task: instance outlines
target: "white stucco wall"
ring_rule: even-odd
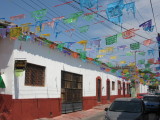
[[[140,84],[139,86],[140,88],[139,89],[140,93],[147,93],[148,92],[147,89],[148,91],[148,86],[146,85]]]
[[[110,79],[110,87],[111,95],[117,95],[118,93],[117,82],[118,80],[122,81],[122,79],[109,74],[100,70],[100,66],[97,66],[92,63],[87,63],[83,62],[79,59],[75,59],[70,56],[64,54],[56,49],[52,50],[46,46],[39,46],[38,43],[31,43],[30,41],[26,42],[16,40],[14,44],[13,43],[11,44],[7,43],[6,44],[4,48],[9,44],[9,46],[13,47],[13,44],[14,45],[14,50],[10,52],[8,59],[7,66],[5,69],[6,73],[5,74],[7,80],[9,84],[6,83],[7,87],[6,92],[7,90],[10,95],[12,90],[13,98],[23,99],[34,98],[60,98],[61,96],[61,70],[63,70],[74,73],[81,74],[83,77],[83,96],[96,96],[96,79],[99,75],[100,76],[102,80],[102,96],[106,96],[106,83],[107,79]],[[46,67],[45,74],[45,87],[25,86],[25,71],[21,77],[16,77],[14,74],[14,61],[17,60],[23,60],[23,59],[30,63],[38,65],[45,66]],[[115,81],[115,90],[112,91],[112,81]],[[19,50],[20,46],[21,44],[21,50]],[[0,62],[2,63],[6,60],[4,60]],[[1,46],[0,51],[2,48],[2,47]],[[6,41],[9,42],[9,40]],[[2,54],[4,54],[3,51]]]
[[[4,82],[6,86],[6,88],[0,88],[0,94],[7,94],[11,95],[12,93],[12,86],[14,78],[13,71],[14,73],[14,65],[13,54],[14,42],[16,41],[12,40],[7,39],[9,38],[2,39],[0,36],[0,72],[2,73],[2,77]]]

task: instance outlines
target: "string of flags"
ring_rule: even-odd
[[[9,32],[10,38],[10,39],[15,40],[17,39],[26,41],[29,40],[33,40],[38,36],[27,34],[27,32],[30,32],[30,26],[34,26],[37,33],[40,33],[40,37],[50,37],[51,35],[50,33],[46,33],[42,34],[40,32],[47,26],[53,28],[54,28],[55,38],[59,38],[58,37],[63,31],[58,31],[57,26],[58,26],[60,21],[62,20],[62,22],[66,24],[71,23],[76,23],[81,15],[85,20],[91,20],[95,17],[96,17],[94,13],[98,12],[97,11],[90,13],[85,13],[82,11],[75,13],[71,14],[68,19],[63,16],[55,18],[54,18],[50,21],[44,19],[47,13],[47,9],[42,9],[37,11],[33,11],[31,15],[34,19],[35,21],[35,25],[31,23],[20,24],[22,25],[20,27],[4,28],[0,28],[0,35],[3,39],[4,38],[6,37],[6,33]],[[95,51],[97,51],[100,53],[113,53],[116,49],[114,48],[117,48],[117,50],[123,50],[123,51],[127,48],[129,48],[127,45],[120,45],[116,47],[111,47],[101,48],[102,37],[97,37],[99,38],[88,40],[82,40],[78,42],[63,42],[59,41],[59,43],[55,48],[55,45],[50,43],[49,48],[53,49],[56,48],[63,52],[66,55],[71,55],[75,57],[76,59],[78,55],[81,57],[79,57],[82,61],[86,62],[86,60],[92,61],[94,59],[90,58],[87,58],[87,51],[94,53],[93,52],[92,47],[93,49],[95,46]],[[125,10],[129,13],[133,13],[134,17],[135,15],[135,2],[128,3],[124,4],[122,0],[121,1],[109,4],[107,7],[106,11],[109,14],[108,19],[110,16],[110,21],[117,23],[123,23],[122,18],[123,14],[123,10]],[[113,36],[105,37],[106,45],[111,45],[118,42],[117,41],[118,37],[122,37],[124,39],[130,39],[136,35],[135,32],[140,29],[136,29],[132,28],[121,33],[114,35]],[[78,0],[81,2],[81,6],[82,8],[87,7],[91,9],[98,9],[98,7],[92,8],[93,6],[98,5],[98,0]],[[79,51],[77,55],[76,53],[73,54],[65,49],[63,48],[65,47],[70,49],[71,46],[76,43],[80,44],[84,46],[84,50]],[[149,20],[138,26],[143,28],[143,30],[150,32],[152,32],[154,28],[154,25],[152,25],[152,20]],[[144,70],[151,70],[149,69],[152,64],[159,64],[158,60],[156,61],[152,59],[149,59],[145,65],[146,60],[140,60],[139,59],[138,64],[143,64],[146,69]],[[88,31],[91,25],[84,25],[86,26],[77,27],[77,29],[70,29],[64,31],[69,33],[71,37],[73,31],[77,30],[81,33],[84,33]],[[130,44],[130,50],[135,50],[140,49],[140,44],[141,43],[138,42]],[[142,42],[143,46],[148,46],[154,43],[156,43],[151,39],[147,39]],[[10,17],[12,21],[25,18],[26,16],[23,14],[19,15]],[[102,70],[109,71],[113,73],[120,74],[117,70],[113,69],[108,70],[108,68],[101,67],[100,69]],[[147,51],[148,55],[154,55],[155,50],[153,49]],[[67,4],[71,3],[74,1],[70,1],[53,7],[56,7]],[[128,63],[124,60],[120,60],[118,64],[124,64]],[[96,56],[96,58],[101,58],[107,56],[101,54]],[[45,41],[39,41],[39,45],[45,45]],[[135,64],[134,62],[130,62],[127,66],[134,66]],[[117,59],[118,56],[111,56],[110,59]],[[95,65],[99,65],[102,63],[98,61],[99,62],[94,61]],[[145,55],[146,52],[140,52],[137,54],[141,55]],[[86,47],[88,43],[90,44],[92,48],[88,48],[86,48]],[[133,55],[133,53],[129,52],[125,56]],[[106,21],[101,21],[92,24],[96,24],[101,23]],[[111,67],[115,66],[111,64],[107,64]],[[26,36],[23,35],[26,33]],[[128,74],[125,75],[128,77]],[[159,68],[155,69],[156,70]]]

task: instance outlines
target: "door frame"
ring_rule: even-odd
[[[121,95],[121,81],[118,80],[118,87],[117,85],[118,91],[118,95]],[[120,84],[120,88],[119,86]]]
[[[110,100],[110,91],[111,93],[110,87],[111,89],[110,84],[110,80],[108,78],[106,81],[106,94],[107,100]]]
[[[100,76],[99,75],[96,79],[96,96],[97,102],[101,102],[102,100],[102,80]],[[100,89],[99,90],[101,91],[98,91],[98,82],[100,79]],[[97,94],[100,93],[100,95]],[[98,97],[99,95],[99,99]]]
[[[125,82],[123,82],[123,95],[125,98]]]

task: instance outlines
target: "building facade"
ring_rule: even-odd
[[[70,55],[64,53],[57,49],[51,49],[47,46],[41,45],[37,42],[27,41],[12,40],[8,37],[4,39],[0,38],[0,72],[6,87],[4,88],[0,88],[0,117],[9,120],[32,120],[37,118],[41,118],[45,117],[50,118],[66,113],[72,112],[80,110],[86,110],[100,104],[105,104],[111,102],[116,98],[121,97],[130,97],[130,91],[129,82],[115,76],[104,71],[100,70],[100,66],[98,66],[88,61],[84,62],[78,58],[74,58]],[[142,90],[145,86],[142,86]]]

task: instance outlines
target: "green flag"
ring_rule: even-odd
[[[115,35],[105,38],[106,42],[106,45],[110,45],[117,42],[117,35]]]
[[[143,58],[142,60],[138,60],[138,64],[145,64],[145,60]]]
[[[135,50],[140,48],[140,44],[141,43],[138,42],[130,44],[130,48],[131,50]]]
[[[0,74],[0,88],[6,88],[5,84],[4,83],[2,76]]]

